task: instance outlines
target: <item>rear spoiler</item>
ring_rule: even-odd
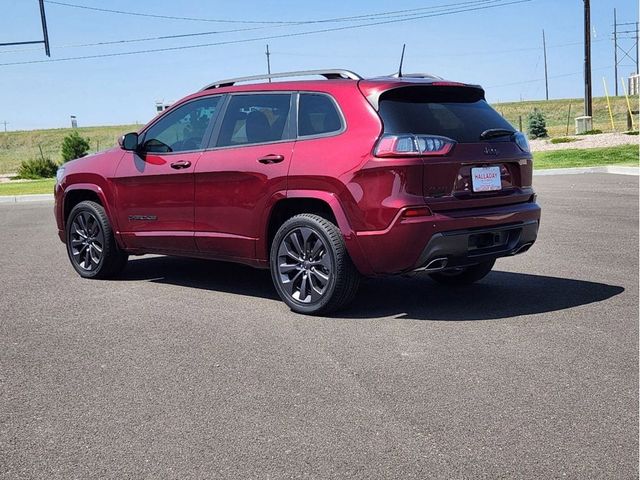
[[[480,85],[468,84],[458,82],[454,82],[436,78],[426,80],[422,78],[401,77],[403,78],[389,78],[389,82],[381,81],[381,79],[365,80],[359,80],[358,85],[361,92],[377,112],[379,109],[379,102],[381,95],[391,90],[421,86],[430,87],[462,87],[479,90],[484,98],[484,90]]]

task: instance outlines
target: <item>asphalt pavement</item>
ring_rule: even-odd
[[[422,278],[390,278],[365,281],[353,306],[331,319],[294,315],[277,298],[268,273],[232,264],[152,256],[133,258],[121,279],[109,281],[83,280],[74,272],[57,237],[50,203],[0,205],[0,479],[142,478],[400,478],[638,478],[638,177],[604,174],[535,177],[543,216],[539,240],[527,254],[498,261],[494,272],[475,286],[451,289]]]

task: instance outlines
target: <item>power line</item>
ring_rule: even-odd
[[[226,30],[217,31],[199,32],[180,34],[138,38],[126,39],[78,44],[56,45],[56,49],[102,46],[153,41],[193,37],[219,34],[240,32],[256,30],[266,28],[274,28],[272,27],[255,27],[251,28],[246,28]],[[0,53],[14,53],[18,52],[31,51],[36,49],[21,49],[19,50],[0,51]]]
[[[416,9],[402,10],[350,17],[342,17],[318,20],[290,23],[275,25],[233,29],[227,30],[211,31],[159,36],[117,40],[78,44],[59,45],[55,47],[59,49],[89,47],[153,41],[220,34],[250,31],[268,28],[277,28],[300,25],[310,23],[340,22],[347,21],[363,21],[368,18],[372,19],[376,17],[383,16],[389,17],[389,14],[429,9],[434,10],[440,10],[455,6],[483,4],[499,2],[504,0],[474,0],[470,1],[460,2]],[[17,53],[35,50],[31,48],[26,49],[8,50],[0,51],[0,54],[7,53]],[[412,14],[408,15],[390,15],[391,18],[402,17],[411,17],[419,14]]]
[[[366,27],[397,23],[421,19],[445,16],[460,13],[475,11],[486,10],[499,7],[531,2],[533,0],[513,0],[508,2],[497,3],[465,8],[461,7],[457,9],[446,11],[404,18],[337,27],[314,30],[303,32],[288,33],[284,34],[250,38],[251,39],[240,39],[209,43],[171,47],[123,52],[60,58],[47,60],[38,60],[15,62],[2,63],[0,66],[7,66],[57,62],[94,59],[101,58],[133,55],[140,54],[165,52],[213,46],[236,44],[309,35],[320,33],[325,33],[348,30]]]
[[[50,4],[74,8],[101,12],[133,16],[153,18],[163,19],[193,21],[207,22],[224,23],[236,23],[249,24],[253,23],[266,24],[271,23],[276,24],[288,22],[274,21],[247,21],[233,20],[213,19],[209,19],[190,17],[184,17],[144,13],[109,9],[69,3],[61,2],[50,0],[45,1]]]
[[[447,53],[439,54],[417,55],[412,54],[412,58],[424,58],[447,57],[459,57],[489,55],[494,56],[500,54],[509,54],[519,52],[533,51],[537,52],[542,50],[542,48],[538,46],[534,47],[527,47],[499,50],[487,49],[476,51],[468,51],[461,53]],[[280,51],[273,51],[270,53],[275,54],[289,56],[309,56],[309,53]],[[582,42],[568,42],[570,43],[555,44],[547,45],[547,49],[562,48],[562,47],[582,45]],[[324,56],[335,58],[337,56],[351,57],[352,58],[359,57],[359,55],[339,55],[328,54]],[[593,43],[606,41],[607,39],[602,38],[600,39],[593,40]]]
[[[186,17],[119,10],[102,8],[51,0],[44,0],[48,3],[56,5],[80,9],[116,14],[140,17],[153,18],[169,20],[179,20],[218,23],[246,24],[289,25],[299,25],[330,22],[345,21],[361,19],[365,20],[374,17],[384,16],[429,10],[440,9],[452,5],[478,4],[485,3],[493,3],[501,0],[470,0],[453,4],[437,5],[433,6],[416,8],[353,16],[324,19],[295,21],[246,20],[214,19],[210,18],[194,17]]]
[[[432,10],[440,10],[467,5],[481,5],[505,1],[503,0],[467,0],[467,1],[424,7],[416,9],[399,10],[395,11],[378,13],[349,17],[340,17],[327,19],[306,21],[302,22],[283,23],[278,25],[262,26],[224,30],[199,32],[180,34],[117,40],[89,43],[61,45],[55,47],[59,49],[68,48],[76,48],[100,46],[163,40],[232,33],[251,31],[269,28],[280,28],[290,26],[295,26],[310,23],[316,23],[364,21],[360,19],[372,18],[383,16],[394,18],[401,17],[411,17],[420,14],[398,15],[392,15],[397,13],[410,12],[418,10],[423,11],[427,9]],[[35,50],[30,48],[28,49],[23,49],[4,51],[0,51],[0,54],[5,53],[14,53]],[[52,3],[66,5],[72,5],[59,2],[48,2]],[[93,7],[86,7],[92,10]]]
[[[188,33],[180,34],[117,40],[78,44],[54,45],[54,49],[77,48],[112,45],[152,41],[157,41],[201,36],[257,30],[265,28],[275,28],[273,27],[254,27],[250,28],[245,28],[226,30]],[[412,58],[433,58],[439,56],[454,57],[458,57],[485,55],[492,55],[531,51],[539,51],[541,47],[525,47],[519,48],[500,50],[487,50],[437,55],[430,55],[423,56],[417,55],[412,55]],[[547,49],[562,48],[562,47],[582,45],[582,42],[570,42],[568,43],[547,45]],[[308,56],[308,53],[299,53],[278,51],[273,53],[287,56]],[[0,51],[0,54],[40,50],[35,48]],[[593,43],[605,41],[607,39],[602,38],[591,41]],[[328,56],[335,57],[335,55],[326,55]]]
[[[539,78],[537,79],[527,80],[523,81],[506,83],[505,84],[493,85],[488,86],[485,88],[495,88],[511,86],[516,86],[540,82],[544,82],[546,80],[543,78]],[[580,75],[584,73],[583,71],[561,74],[547,77],[550,79],[563,78],[573,76]],[[591,69],[594,71],[599,71],[604,70],[612,68],[608,66],[606,67],[602,67]]]

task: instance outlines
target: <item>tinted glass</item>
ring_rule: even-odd
[[[443,87],[427,86],[425,87],[409,87],[392,90],[382,95],[380,101],[380,115],[383,120],[385,133],[406,133],[439,135],[447,137],[461,143],[470,143],[479,142],[481,133],[486,130],[496,128],[515,130],[508,122],[485,101],[481,90],[465,87]],[[503,138],[495,138],[496,142]]]
[[[304,136],[324,134],[338,131],[342,128],[342,124],[340,116],[333,101],[325,95],[301,93],[299,99],[298,128],[298,136]]]
[[[175,152],[197,150],[207,147],[203,143],[205,133],[210,122],[214,118],[220,99],[219,95],[196,100],[179,107],[168,113],[146,131],[144,138],[145,150],[151,152]]]
[[[289,138],[288,131],[288,116],[290,108],[291,94],[256,94],[254,95],[235,95],[231,97],[222,123],[217,145],[222,146],[241,145],[277,141]]]

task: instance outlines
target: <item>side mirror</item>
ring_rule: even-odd
[[[138,134],[135,132],[125,134],[121,137],[119,143],[122,149],[128,151],[134,151],[138,150],[138,146],[139,142]]]

